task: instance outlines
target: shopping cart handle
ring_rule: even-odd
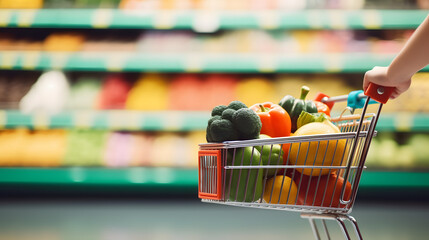
[[[364,94],[377,101],[378,102],[385,104],[388,100],[392,94],[395,88],[393,87],[389,87],[377,85],[373,83],[370,83],[368,87],[365,91]]]

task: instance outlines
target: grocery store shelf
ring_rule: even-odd
[[[428,11],[422,10],[303,10],[281,11],[276,10],[268,11],[218,11],[200,10],[196,11],[138,10],[98,9],[41,9],[39,10],[0,10],[0,27],[23,27],[46,28],[111,28],[134,29],[191,29],[202,32],[213,32],[219,29],[242,29],[246,28],[273,29],[393,29],[405,29],[417,27],[427,15]]]
[[[143,111],[111,110],[99,111],[95,110],[66,112],[50,116],[39,114],[32,115],[28,114],[23,114],[19,111],[15,110],[0,110],[0,129],[11,129],[21,127],[36,129],[72,128],[87,129],[127,130],[132,131],[182,131],[205,130],[207,122],[210,116],[209,111]],[[376,129],[379,131],[401,131],[406,132],[429,131],[429,115],[422,113],[383,113],[380,117]]]
[[[49,116],[50,115],[38,114],[33,115],[27,114],[23,114],[19,111],[15,110],[0,110],[0,129],[24,127],[35,129],[69,128],[90,129],[126,130],[133,131],[141,130],[148,131],[180,131],[201,130],[205,129],[210,113],[203,111],[135,111],[119,110],[97,111],[81,111],[67,112]]]
[[[151,71],[174,72],[289,72],[362,72],[370,69],[374,66],[381,66],[388,65],[394,57],[394,54],[374,53],[314,54],[297,54],[279,55],[243,53],[232,54],[228,53],[209,54],[205,53],[191,54],[185,54],[181,53],[173,54],[129,52],[131,53],[117,52],[49,52],[27,51],[2,51],[0,55],[0,69],[31,70],[40,70],[57,69],[77,71],[125,71],[132,72]],[[429,66],[423,70],[428,71]]]
[[[187,187],[192,187],[196,188],[198,184],[198,173],[196,169],[166,168],[155,167],[151,168],[140,167],[124,168],[90,168],[73,167],[69,168],[0,168],[0,185],[24,185],[28,186],[47,185],[57,185],[80,186],[95,185],[100,187],[107,186],[115,186],[119,187],[128,186],[134,186],[157,187],[167,186],[176,188]],[[406,188],[429,188],[429,172],[413,172],[365,171],[360,183],[360,188],[387,188],[391,187]]]

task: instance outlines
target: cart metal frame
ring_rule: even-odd
[[[367,113],[368,105],[374,101],[362,93],[354,94],[354,101],[361,101],[361,113],[354,114],[356,105],[348,103],[354,107],[347,116],[344,110],[338,118],[333,118],[332,122],[340,129],[341,133],[324,134],[235,141],[231,141],[220,143],[208,143],[200,144],[199,159],[199,196],[203,202],[245,207],[280,210],[293,211],[301,213],[301,217],[308,219],[315,238],[321,239],[320,231],[316,224],[316,220],[320,220],[327,239],[331,239],[325,220],[333,220],[338,223],[346,239],[351,239],[351,235],[346,226],[345,221],[350,222],[358,239],[363,239],[356,220],[350,214],[355,201],[365,161],[372,139],[376,134],[375,128],[383,105],[393,90],[377,86],[375,93],[384,97],[375,113]],[[270,148],[269,157],[271,159],[272,149],[277,144],[289,153],[285,164],[262,164],[262,157],[253,160],[255,147]],[[279,190],[277,202],[274,201],[274,181],[273,181],[270,194],[266,191],[269,169],[275,172],[274,176],[283,176],[283,181]],[[244,163],[244,151],[241,158],[239,150],[247,147],[252,147],[252,159],[250,163]],[[321,100],[327,103],[332,102],[349,101],[352,94],[329,98],[325,97]],[[301,153],[306,153],[304,164],[299,165],[291,163],[291,158],[298,158]],[[332,174],[335,179],[334,188],[330,193],[327,186]],[[257,179],[262,174],[262,192],[258,190],[259,183]],[[310,185],[312,180],[316,187],[313,199]],[[319,195],[319,188],[322,189],[323,195],[322,202],[316,200]],[[292,156],[291,149],[298,147],[297,156]],[[291,178],[289,186],[285,185],[285,177]],[[338,158],[336,153],[340,153],[341,163],[333,161]],[[316,163],[319,157],[323,159],[322,164]],[[322,179],[328,177],[327,183],[322,183]],[[340,192],[337,183],[342,181]],[[335,144],[335,148],[329,148],[329,144]],[[344,142],[346,146],[339,144],[340,140]],[[321,184],[326,184],[324,191]],[[260,162],[252,165],[252,161]],[[309,158],[313,153],[314,159]],[[308,177],[309,170],[312,177]],[[331,200],[325,202],[330,196]],[[331,155],[328,151],[334,151]],[[329,170],[328,174],[323,173]],[[350,187],[346,188],[349,182]]]

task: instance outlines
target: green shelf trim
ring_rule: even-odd
[[[130,111],[126,110],[82,111],[66,112],[50,116],[39,114],[32,115],[28,114],[24,114],[17,110],[0,110],[0,129],[10,129],[22,127],[34,129],[78,128],[81,129],[93,129],[135,131],[182,131],[205,130],[207,122],[210,116],[210,111]],[[429,114],[421,113],[382,113],[375,130],[382,131],[419,132],[429,131]]]
[[[105,186],[135,186],[158,187],[166,186],[171,187],[197,187],[198,183],[198,171],[194,169],[168,168],[161,168],[157,167],[151,168],[140,167],[126,168],[91,168],[73,167],[71,168],[0,168],[0,185],[26,185],[30,186],[43,185],[61,185],[84,186],[88,185]],[[414,172],[364,171],[360,183],[360,188],[372,189],[393,188],[429,188],[429,172]]]
[[[429,188],[429,172],[408,172],[404,171],[402,172],[380,171],[372,172],[374,171],[364,171],[360,183],[360,187],[369,188]]]
[[[180,187],[197,186],[198,174],[195,169],[161,168],[146,168],[142,167],[124,168],[111,169],[107,168],[89,168],[73,167],[71,168],[0,168],[0,185],[5,184],[45,185],[78,185],[76,186],[93,185],[106,186],[106,185],[129,186],[148,186],[146,187],[163,186]]]
[[[10,69],[19,70],[46,70],[55,69],[75,71],[115,71],[135,72],[148,71],[171,72],[247,72],[251,73],[282,72],[364,72],[378,65],[381,66],[388,65],[396,54],[370,53],[319,54],[268,55],[247,53],[243,54],[191,54],[187,55],[179,54],[118,53],[112,52],[105,53],[63,52],[12,51],[2,51],[0,55],[0,69],[6,70]],[[429,66],[422,70],[429,71]]]
[[[378,29],[382,28],[391,29],[401,29],[416,28],[428,14],[428,10],[310,10],[280,11],[276,10],[268,11],[206,11],[202,10],[192,11],[170,11],[166,10],[154,11],[107,9],[49,9],[21,10],[5,9],[0,11],[0,27],[23,27],[46,28],[111,28],[134,29],[192,29],[198,31],[212,32],[221,29],[241,29],[245,28],[260,29]]]
[[[86,111],[66,112],[50,116],[39,114],[35,115],[23,114],[19,111],[15,110],[9,110],[0,112],[0,128],[7,129],[23,127],[34,129],[74,128],[83,129],[97,129],[112,130],[135,131],[181,131],[204,130],[206,126],[210,113],[203,111],[188,111],[184,112],[174,111],[156,111],[152,112],[146,111],[133,111],[121,110],[99,111]]]
[[[408,132],[412,132],[429,131],[429,114],[425,113],[407,113],[401,112],[403,113],[382,113],[377,124],[376,129],[380,131],[391,131]]]

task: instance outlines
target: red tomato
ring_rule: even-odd
[[[296,171],[294,178],[295,183],[297,184],[299,188],[298,199],[297,204],[299,205],[318,206],[339,208],[347,206],[344,204],[340,204],[341,191],[343,184],[346,184],[345,193],[345,200],[349,200],[351,195],[351,186],[350,182],[346,181],[341,177],[333,173],[326,175],[320,176],[309,176],[303,175]]]

